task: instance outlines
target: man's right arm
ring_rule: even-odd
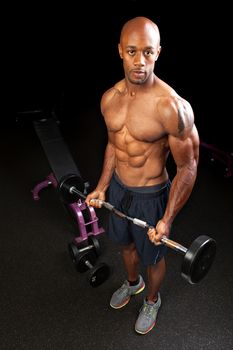
[[[86,204],[90,205],[90,200],[93,199],[105,200],[105,195],[106,191],[109,186],[111,178],[115,169],[116,159],[115,151],[115,147],[111,141],[110,131],[108,131],[108,142],[105,151],[104,160],[102,170],[102,172],[95,190],[88,195],[86,199]],[[114,96],[118,91],[114,86],[104,93],[101,99],[101,112],[104,117],[106,115],[106,111],[111,103],[111,101]],[[91,204],[96,207],[100,207],[98,201]]]
[[[104,201],[105,199],[105,195],[107,189],[108,189],[115,167],[115,148],[113,144],[109,141],[108,142],[105,152],[103,166],[101,175],[95,190],[89,194],[88,195],[86,199],[86,203],[90,206],[90,200],[93,199],[99,199]],[[98,203],[94,206],[99,207]]]

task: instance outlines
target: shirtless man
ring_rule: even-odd
[[[118,47],[120,56],[123,61],[123,65],[125,77],[102,95],[101,109],[108,131],[108,142],[106,148],[102,172],[95,190],[87,196],[86,201],[88,205],[101,206],[91,199],[105,200],[107,188],[109,191],[109,202],[128,215],[145,221],[156,229],[146,230],[118,217],[111,213],[109,219],[108,235],[112,240],[120,245],[127,276],[127,280],[123,284],[112,296],[110,304],[115,310],[124,306],[129,302],[131,296],[137,294],[143,290],[145,286],[144,280],[139,273],[140,262],[147,267],[147,275],[148,285],[146,297],[140,310],[135,326],[136,333],[145,334],[154,327],[161,302],[159,290],[164,279],[166,270],[165,260],[166,248],[160,241],[163,235],[169,237],[172,223],[178,213],[187,201],[192,191],[196,179],[199,151],[199,139],[197,130],[194,123],[194,116],[192,108],[188,102],[177,94],[172,88],[154,74],[154,67],[161,51],[159,30],[156,24],[146,17],[137,17],[130,20],[123,26]],[[177,171],[171,182],[166,169],[166,162],[170,151],[175,162]]]

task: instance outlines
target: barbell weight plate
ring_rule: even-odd
[[[205,277],[211,267],[215,257],[216,253],[216,241],[212,238],[206,235],[201,235],[194,240],[190,247],[187,251],[184,257],[181,269],[181,273],[183,278],[187,280],[191,285],[197,283]]]
[[[92,235],[88,237],[88,245],[93,245],[94,249],[95,252],[97,256],[100,256],[101,252],[100,244],[97,238]]]
[[[87,260],[93,267],[95,263],[97,258],[95,252],[92,250],[87,250],[89,251],[84,251],[78,254],[76,261],[76,267],[77,271],[81,272],[81,273],[85,272],[90,269],[89,268],[86,263]]]
[[[98,286],[107,280],[110,274],[110,270],[109,266],[105,263],[100,263],[94,267],[90,272],[89,277],[89,282],[92,287],[96,287]]]
[[[73,187],[77,189],[79,191],[83,193],[85,189],[84,183],[82,179],[82,178],[77,175],[73,174],[69,174],[63,177],[62,177],[58,185],[58,189],[60,194],[62,198],[65,202],[70,204],[75,202],[79,200],[80,198],[81,197],[77,194],[73,193],[70,192],[71,187]]]

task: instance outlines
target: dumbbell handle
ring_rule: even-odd
[[[131,221],[136,225],[141,227],[151,229],[149,228],[154,228],[144,221],[143,221],[139,219],[130,217],[118,210],[112,205],[108,202],[106,202],[102,200],[96,199],[92,199],[92,201],[98,201],[100,205],[111,211],[118,216],[122,218],[126,218],[127,220]],[[188,249],[180,244],[174,241],[169,239],[165,236],[164,235],[161,239],[162,243],[170,248],[180,252],[185,255]],[[78,194],[82,198],[86,199],[86,197],[83,193],[78,190],[74,187],[74,186],[70,188],[70,193],[74,193]]]
[[[81,252],[89,250],[95,248],[94,245],[89,245],[87,246],[79,249],[78,247],[78,252],[81,253]]]
[[[92,269],[93,267],[94,266],[90,263],[91,262],[87,260],[86,259],[85,264],[89,269]]]

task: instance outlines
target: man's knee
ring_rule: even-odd
[[[131,242],[133,243],[129,243],[131,244],[121,246],[121,249],[123,253],[134,253],[136,252],[137,254],[135,243]]]

